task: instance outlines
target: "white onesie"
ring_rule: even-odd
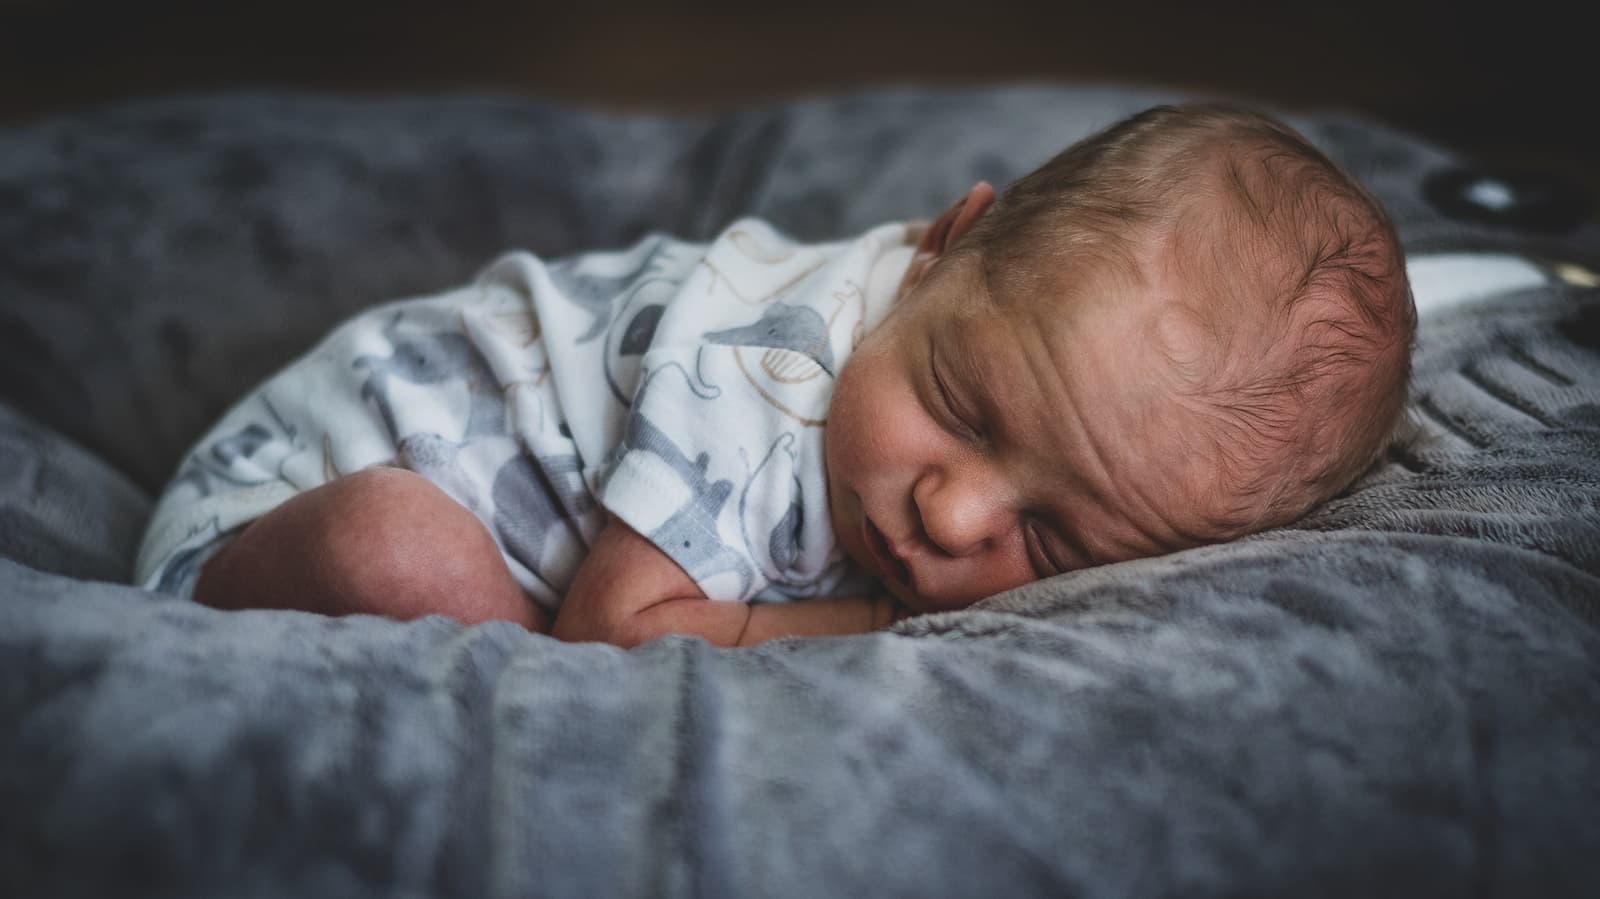
[[[476,514],[490,530],[517,582],[544,608],[554,611],[609,511],[652,540],[714,599],[773,601],[863,589],[867,583],[838,548],[829,520],[822,437],[834,382],[849,353],[888,310],[912,255],[904,224],[881,225],[848,242],[797,244],[760,220],[744,218],[704,245],[651,235],[627,250],[583,255],[547,263],[524,251],[501,256],[468,287],[372,308],[355,317],[231,409],[186,458],[159,502],[139,554],[136,579],[149,588],[188,595],[202,563],[244,526],[298,493],[372,465],[402,466],[422,474]]]

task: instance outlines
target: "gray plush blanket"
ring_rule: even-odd
[[[1600,281],[1600,230],[1579,187],[1491,175],[1444,150],[1352,117],[1307,111],[1289,117],[1374,189],[1394,213],[1409,252],[1503,251],[1530,257],[1549,279],[1424,318],[1412,407],[1422,436],[1358,486],[1294,526],[1233,544],[1060,576],[955,613],[910,620],[885,633],[721,651],[682,637],[631,650],[561,643],[511,627],[208,610],[123,585],[153,493],[222,406],[362,305],[458,284],[496,252],[515,245],[549,255],[625,243],[654,228],[701,239],[738,214],[760,214],[805,240],[836,236],[893,217],[933,214],[978,177],[1004,184],[1071,140],[1165,95],[1044,84],[968,91],[881,90],[696,114],[610,114],[500,97],[345,98],[233,94],[112,107],[0,132],[0,896],[369,896],[1586,895],[1600,877]]]

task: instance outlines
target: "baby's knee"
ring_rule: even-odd
[[[538,627],[540,614],[515,582],[490,532],[474,514],[422,476],[403,469],[375,468],[351,474],[328,486],[320,528],[321,557],[312,561],[345,613],[368,613],[406,620],[433,614],[445,615],[470,624],[490,620],[512,620],[529,627]]]

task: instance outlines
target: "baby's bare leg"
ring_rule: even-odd
[[[492,620],[511,620],[536,631],[548,632],[548,617],[518,587],[488,530],[474,515],[425,478],[404,469],[376,468],[354,473],[298,495],[251,524],[204,565],[194,590],[197,601],[218,608],[291,608],[331,615],[372,614],[407,620],[437,613],[471,624]]]

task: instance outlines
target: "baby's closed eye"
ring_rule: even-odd
[[[1025,540],[1028,545],[1028,553],[1035,572],[1040,579],[1066,572],[1069,568],[1060,561],[1059,552],[1052,547],[1052,541],[1046,537],[1047,526],[1035,520],[1031,520],[1024,523]]]
[[[953,384],[942,368],[936,350],[929,349],[929,379],[933,386],[932,392],[936,400],[937,412],[951,430],[974,441],[981,441],[984,437],[981,419],[974,410],[965,403],[962,394]]]

